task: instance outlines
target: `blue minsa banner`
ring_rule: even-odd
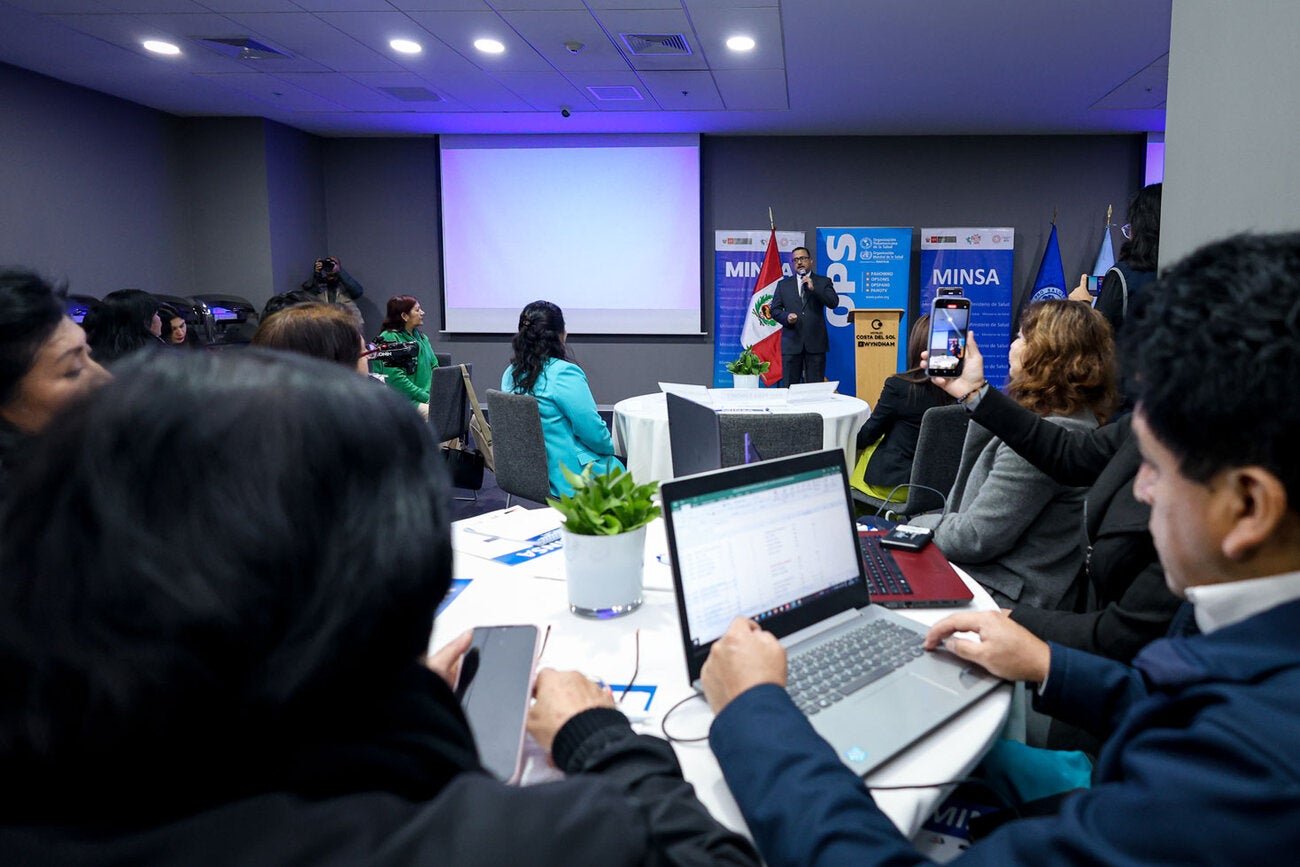
[[[832,279],[841,300],[840,306],[828,313],[829,349],[826,368],[826,379],[839,381],[840,394],[856,395],[856,358],[851,310],[868,308],[901,309],[905,312],[900,324],[900,335],[906,334],[912,228],[880,228],[840,227],[817,229],[816,271]],[[906,340],[899,340],[899,370],[905,365]],[[865,400],[874,402],[878,395],[858,396]]]
[[[733,380],[725,365],[740,353],[741,337],[750,301],[771,234],[771,229],[755,230],[715,231],[715,261],[714,366],[712,387],[731,387]],[[805,232],[777,231],[778,251],[781,255],[784,275],[789,276],[792,272],[789,264],[790,252],[794,247],[803,245]]]
[[[939,287],[959,287],[971,302],[971,325],[984,358],[985,376],[996,388],[1005,386],[1009,368],[1007,357],[1011,339],[1014,249],[1014,229],[1007,228],[922,228],[921,233],[921,312],[928,312]]]

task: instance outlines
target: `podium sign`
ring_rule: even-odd
[[[854,328],[856,379],[856,393],[858,398],[871,403],[877,400],[882,390],[885,379],[899,372],[899,347],[901,342],[900,325],[905,311],[898,309],[856,309],[849,314]]]

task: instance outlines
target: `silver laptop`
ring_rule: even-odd
[[[711,647],[738,615],[751,618],[778,637],[787,650],[790,671],[788,691],[818,732],[852,770],[864,776],[997,687],[1003,681],[943,651],[927,652],[921,648],[925,627],[870,602],[842,450],[832,449],[724,469],[662,483],[661,495],[689,680],[698,690],[700,671]]]

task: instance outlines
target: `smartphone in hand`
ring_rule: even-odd
[[[483,766],[503,782],[517,782],[522,772],[522,758],[527,714],[530,706],[539,637],[538,627],[531,625],[475,627],[470,647],[463,659],[455,692],[460,701],[476,743]]]
[[[971,304],[969,299],[960,296],[938,295],[932,304],[928,348],[927,375],[941,377],[958,377],[964,368],[965,350],[969,332]]]

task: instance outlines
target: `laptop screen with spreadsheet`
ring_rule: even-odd
[[[664,514],[685,642],[692,653],[704,653],[737,616],[750,617],[780,637],[846,609],[868,604],[842,451],[835,449],[740,466],[666,483],[662,487]]]

